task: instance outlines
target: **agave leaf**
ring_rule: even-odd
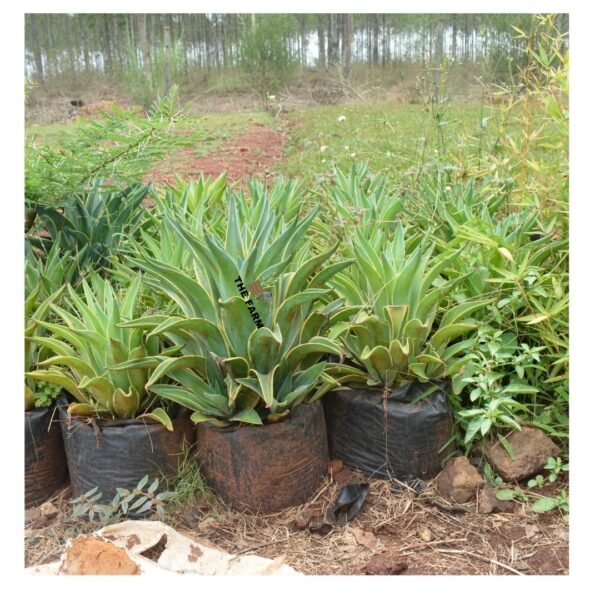
[[[229,418],[230,421],[235,421],[257,425],[262,425],[262,421],[260,417],[256,411],[252,408],[244,408],[244,409],[230,417]]]
[[[40,366],[49,366],[62,365],[71,369],[75,376],[79,380],[85,376],[91,378],[95,376],[96,374],[89,364],[85,361],[79,358],[72,356],[53,356],[46,360],[39,363]]]
[[[313,273],[317,272],[320,268],[334,253],[337,249],[339,244],[336,244],[335,246],[323,253],[311,258],[303,263],[293,275],[286,290],[286,294],[289,298],[301,292],[307,287],[307,283]],[[311,285],[312,288],[317,286]]]
[[[150,419],[158,422],[164,426],[168,431],[173,431],[173,425],[171,420],[169,416],[163,408],[159,407],[148,413],[145,413],[136,418],[143,419]]]
[[[222,363],[225,370],[233,379],[244,378],[248,376],[249,366],[248,362],[244,358],[240,357],[231,357],[233,358],[224,359]]]
[[[282,412],[271,412],[267,417],[267,421],[270,423],[275,423],[280,421],[284,419],[288,416],[290,412],[288,408]]]
[[[272,373],[278,363],[282,342],[281,333],[277,330],[274,332],[264,327],[259,329],[255,329],[248,340],[248,351],[249,363],[257,373],[263,374]]]
[[[310,288],[315,288],[320,287],[332,281],[333,277],[338,273],[356,262],[354,259],[347,259],[326,267],[320,271],[310,280],[309,285]]]
[[[380,381],[385,382],[386,376],[386,371],[390,370],[393,366],[391,355],[387,347],[382,346],[377,346],[371,350],[366,348],[360,358],[366,364],[364,365],[370,364],[377,374]]]
[[[238,379],[238,383],[256,391],[264,401],[266,408],[271,408],[276,402],[274,394],[274,378],[279,366],[276,366],[273,370],[267,373],[260,373],[253,369],[250,372],[255,375],[255,376],[258,381],[258,390],[255,386],[251,387],[247,378]]]
[[[146,383],[146,388],[148,388],[160,380],[164,376],[175,370],[186,369],[193,369],[202,372],[206,372],[206,357],[195,355],[187,355],[185,356],[169,358],[162,361],[160,365],[156,368]]]
[[[193,411],[199,412],[209,417],[228,417],[229,409],[227,398],[219,394],[208,394],[202,393],[196,394],[189,390],[184,388],[171,385],[157,385],[150,386],[149,390],[167,399],[175,402]]]
[[[388,305],[384,307],[390,321],[392,333],[391,334],[392,338],[400,339],[404,321],[406,317],[409,306],[405,304],[403,305]]]
[[[172,332],[182,332],[198,334],[203,341],[208,351],[213,352],[219,356],[223,357],[228,355],[226,343],[221,330],[213,323],[205,319],[199,318],[193,318],[179,319],[175,318],[153,330],[151,335],[157,335]]]
[[[26,376],[38,381],[45,381],[57,385],[61,387],[82,403],[87,403],[87,398],[86,397],[77,386],[77,384],[75,380],[60,370],[56,369],[46,370],[41,370],[37,370],[26,373]]]
[[[286,359],[290,369],[295,369],[307,356],[316,355],[321,356],[327,354],[336,354],[341,356],[341,348],[335,343],[327,338],[321,337],[314,337],[306,343],[294,346],[286,355]]]
[[[138,392],[134,388],[130,388],[126,394],[121,388],[117,388],[113,394],[112,403],[113,408],[117,416],[123,419],[134,417],[138,409],[140,400]]]
[[[427,365],[423,363],[417,362],[416,361],[409,364],[409,370],[415,374],[419,380],[424,381],[429,379],[428,374],[427,376],[426,369]]]
[[[226,325],[223,329],[228,341],[228,343],[232,350],[231,354],[236,356],[247,357],[248,340],[253,332],[256,331],[256,326],[249,312],[248,306],[241,297],[232,297],[225,301],[220,301],[220,305],[224,314],[222,319]],[[230,325],[235,323],[235,327]]]
[[[145,395],[145,385],[148,378],[148,369],[139,367],[137,368],[133,368],[127,369],[127,374],[130,385],[137,391],[141,402]],[[146,357],[146,349],[142,344],[130,350],[128,358],[130,360],[142,359]]]
[[[415,318],[409,321],[405,326],[403,331],[402,340],[405,344],[410,341],[414,352],[419,352],[426,339],[431,327],[431,323],[422,323],[419,319]]]
[[[153,315],[149,315],[128,321],[118,323],[116,327],[125,328],[133,328],[147,330],[152,330],[162,325],[165,320],[173,318],[171,316],[155,314]]]
[[[303,307],[310,304],[321,297],[329,291],[317,288],[298,293],[287,298],[278,309],[275,316],[275,321],[284,332],[290,325]]]
[[[191,416],[192,422],[197,423],[201,423],[206,422],[212,425],[217,427],[224,428],[229,426],[229,421],[223,421],[213,417],[207,415],[202,412],[194,412]]]
[[[101,376],[97,376],[92,378],[85,377],[81,379],[78,387],[83,390],[89,391],[96,402],[102,406],[106,410],[113,412],[113,407],[112,403],[115,391],[115,388],[112,382],[106,377]]]
[[[96,416],[96,412],[94,408],[91,404],[85,403],[72,403],[68,405],[67,412],[74,415],[84,417],[91,417]]]
[[[178,269],[169,266],[147,257],[141,260],[131,258],[130,261],[136,266],[149,273],[158,280],[158,287],[173,299],[188,317],[204,317],[210,320],[214,320],[216,316],[214,307],[211,298],[203,287],[196,281]]]

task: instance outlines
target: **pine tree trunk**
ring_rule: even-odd
[[[172,46],[171,35],[172,31],[170,17],[165,20],[163,27],[163,33],[165,56],[165,94],[170,89],[172,80],[172,58],[171,54],[172,50]]]
[[[31,14],[29,17],[29,22],[31,30],[32,50],[34,57],[34,62],[36,69],[36,74],[39,82],[43,85],[44,81],[44,66],[40,44],[39,39],[39,35],[37,25],[37,15]]]
[[[318,38],[318,61],[321,66],[325,66],[327,61],[326,60],[325,34],[325,30],[323,22],[325,17],[322,15],[318,15],[318,26],[317,30]]]
[[[342,45],[343,49],[343,66],[344,76],[347,80],[351,78],[352,47],[353,31],[352,14],[343,14],[343,41]]]

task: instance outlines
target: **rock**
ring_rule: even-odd
[[[506,438],[513,450],[514,458],[513,460],[504,447],[499,441],[492,445],[485,448],[485,455],[497,473],[506,481],[521,481],[534,475],[543,469],[549,457],[557,457],[560,453],[560,449],[544,432],[539,429],[531,427],[523,427],[521,431],[517,430],[510,433]]]
[[[36,508],[32,508],[25,510],[25,522],[28,523],[32,522],[41,518],[42,514],[40,509],[41,508],[37,507]]]
[[[398,575],[404,572],[408,568],[408,564],[406,560],[403,556],[399,556],[390,551],[388,551],[372,557],[369,562],[362,566],[361,571],[366,575]]]
[[[483,479],[479,474],[476,468],[471,465],[466,457],[461,457],[452,458],[446,465],[437,480],[438,492],[447,499],[460,503],[468,502],[474,498],[477,492],[477,489],[483,487],[484,483]]]
[[[418,530],[418,534],[421,539],[425,542],[431,542],[433,538],[433,534],[432,533],[427,527],[423,526],[421,526]]]
[[[295,524],[296,528],[300,529],[304,529],[308,528],[310,523],[313,516],[311,511],[308,508],[299,512],[295,520]]]
[[[40,506],[40,511],[41,515],[45,517],[47,520],[51,520],[57,517],[60,512],[56,506],[49,501],[47,501]]]
[[[125,550],[107,541],[101,540],[92,536],[79,536],[66,551],[63,562],[59,570],[59,574],[68,575],[140,575],[140,568],[129,556]]]
[[[514,512],[514,503],[511,501],[506,501],[500,500],[496,497],[497,487],[484,490],[479,496],[478,512],[484,514],[488,514],[502,512]]]
[[[186,510],[181,514],[181,519],[184,525],[189,529],[195,529],[198,527],[199,519],[198,515],[192,510]]]

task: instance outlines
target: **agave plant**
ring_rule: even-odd
[[[66,309],[50,301],[48,306],[59,322],[35,321],[42,327],[53,334],[47,337],[31,336],[27,340],[48,350],[53,355],[38,364],[49,368],[31,371],[26,375],[36,381],[48,382],[60,386],[76,399],[68,408],[69,413],[82,416],[125,419],[140,416],[149,417],[162,423],[171,430],[172,425],[166,412],[161,407],[153,408],[153,398],[146,392],[145,385],[150,375],[149,369],[141,367],[115,371],[114,366],[128,360],[145,357],[148,353],[155,354],[158,350],[158,340],[144,341],[142,329],[123,329],[116,327],[122,318],[130,320],[136,316],[136,302],[142,282],[139,276],[133,280],[122,298],[115,292],[108,280],[104,280],[96,273],[89,277],[91,286],[86,279],[82,283],[83,298],[71,286],[67,287]]]
[[[351,363],[331,368],[327,371],[342,383],[351,382],[390,388],[415,379],[422,381],[449,376],[456,372],[467,359],[464,352],[473,345],[470,340],[453,343],[456,339],[476,329],[478,324],[467,318],[485,303],[478,301],[467,302],[451,308],[440,309],[440,305],[460,278],[456,277],[448,279],[443,275],[452,267],[460,251],[433,257],[433,248],[425,238],[411,251],[406,250],[403,229],[399,224],[393,242],[376,249],[358,231],[352,247],[357,263],[350,271],[336,275],[334,284],[339,293],[351,305],[346,311],[355,310],[349,321],[335,324],[330,334],[339,340],[349,356]]]
[[[35,253],[30,245],[26,241],[25,282],[25,371],[28,372],[36,368],[38,364],[44,357],[45,349],[34,342],[30,338],[44,336],[46,332],[39,324],[47,315],[52,303],[59,303],[64,290],[64,282],[70,280],[75,272],[76,264],[70,255],[61,255],[58,246],[53,247],[47,256],[43,259]],[[30,377],[26,377],[25,388],[25,401],[26,411],[34,407],[45,407],[50,405],[52,401],[60,392],[61,388],[53,384],[36,381]]]
[[[148,193],[150,185],[135,184],[119,191],[104,190],[102,180],[97,180],[88,194],[74,194],[67,197],[60,208],[53,206],[38,207],[38,219],[40,228],[46,229],[50,237],[41,237],[29,236],[29,242],[47,253],[55,244],[61,247],[61,253],[69,253],[76,258],[80,271],[101,268],[107,266],[109,256],[115,252],[123,235],[135,231],[139,225],[144,212],[142,201]]]
[[[144,270],[150,283],[170,296],[178,308],[179,315],[151,315],[122,325],[126,327],[145,327],[150,340],[158,335],[169,340],[179,355],[170,357],[158,356],[142,361],[128,361],[121,368],[130,368],[140,364],[150,365],[156,369],[147,384],[149,390],[193,410],[193,420],[225,425],[233,421],[257,424],[281,419],[312,393],[315,399],[336,382],[324,375],[325,363],[318,360],[325,354],[338,352],[338,346],[321,335],[342,305],[340,300],[330,301],[331,289],[325,286],[328,280],[352,261],[346,261],[320,269],[336,249],[307,259],[304,238],[315,212],[301,220],[297,218],[278,235],[272,235],[276,217],[267,203],[263,207],[257,228],[253,231],[246,225],[240,226],[235,202],[230,198],[228,221],[224,243],[213,235],[196,236],[170,218],[169,223],[188,244],[195,260],[195,277],[151,258],[131,259],[133,264]],[[169,376],[173,384],[157,383],[164,376]]]

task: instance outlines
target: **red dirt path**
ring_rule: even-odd
[[[227,143],[217,150],[200,157],[194,155],[196,148],[190,147],[181,149],[166,158],[150,172],[148,179],[156,184],[175,183],[175,173],[185,180],[190,179],[196,179],[201,175],[215,177],[219,175],[224,171],[228,171],[228,179],[230,183],[236,182],[254,174],[270,174],[272,166],[282,158],[287,134],[281,131],[274,131],[263,125],[254,125],[244,133]]]

